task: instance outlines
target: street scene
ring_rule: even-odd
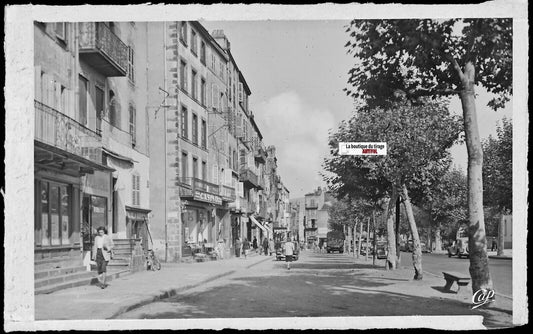
[[[35,323],[62,320],[90,320],[119,324],[129,320],[172,320],[181,329],[194,324],[186,321],[216,319],[219,328],[312,328],[312,324],[284,322],[290,319],[326,319],[320,328],[368,328],[503,329],[517,326],[516,296],[522,287],[512,283],[523,276],[513,264],[522,251],[516,224],[526,221],[516,203],[527,205],[513,186],[528,183],[517,173],[516,143],[528,147],[516,126],[522,115],[514,109],[513,86],[516,39],[513,17],[368,19],[358,18],[299,20],[221,20],[197,18],[173,19],[165,15],[157,20],[112,20],[33,19],[33,79],[31,109],[33,116],[33,191],[32,286]],[[405,324],[389,317],[421,317]],[[356,317],[377,317],[377,322],[365,323]],[[448,318],[431,321],[436,315]]]

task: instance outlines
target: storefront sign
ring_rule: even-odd
[[[218,205],[222,205],[222,198],[218,196],[196,190],[195,189],[193,198],[196,200],[214,204]]]

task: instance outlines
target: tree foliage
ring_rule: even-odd
[[[332,156],[324,161],[324,168],[334,175],[326,180],[342,194],[349,194],[377,199],[386,195],[393,183],[400,184],[405,183],[415,189],[429,186],[441,174],[436,172],[449,164],[449,148],[457,141],[462,128],[460,117],[449,115],[446,101],[428,101],[424,104],[415,104],[405,101],[397,101],[391,108],[378,107],[358,111],[348,122],[342,123],[337,132],[330,136],[330,151]],[[388,147],[387,156],[338,156],[338,142],[386,142]]]
[[[484,190],[483,195],[485,205],[495,208],[498,212],[511,212],[513,195],[512,188],[512,121],[504,118],[501,124],[497,128],[497,133],[496,137],[491,136],[482,143],[484,156],[483,175]]]
[[[345,90],[348,95],[362,99],[372,104],[381,104],[390,102],[399,91],[414,99],[423,96],[457,95],[462,87],[460,70],[468,62],[472,62],[476,68],[475,85],[484,87],[496,96],[488,103],[492,109],[500,108],[509,100],[512,93],[512,19],[483,19],[461,19],[439,20],[435,19],[413,20],[353,20],[347,28],[351,38],[346,45],[349,51],[358,61],[349,72],[349,83],[352,87]]]

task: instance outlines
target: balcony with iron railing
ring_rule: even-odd
[[[101,147],[102,147],[101,137],[95,132],[66,115],[36,100],[34,101],[35,113],[35,140],[52,146],[100,164],[102,163]]]
[[[241,168],[239,175],[239,181],[244,183],[246,185],[253,188],[257,188],[259,186],[259,182],[258,177],[255,173],[245,166],[244,168]]]
[[[101,22],[79,22],[79,29],[80,36],[79,43],[79,55],[81,60],[86,62],[98,71],[108,77],[121,76],[126,76],[128,65],[128,46],[117,36],[116,36],[106,24]]]
[[[190,177],[179,177],[179,182],[183,185],[189,186],[193,191],[197,190],[205,192],[212,194],[219,195],[220,193],[220,186],[206,181],[198,178]]]

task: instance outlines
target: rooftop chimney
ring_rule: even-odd
[[[223,30],[221,29],[216,29],[218,30],[214,30],[211,34],[212,36],[219,45],[226,51],[230,49],[230,43],[225,35]]]

